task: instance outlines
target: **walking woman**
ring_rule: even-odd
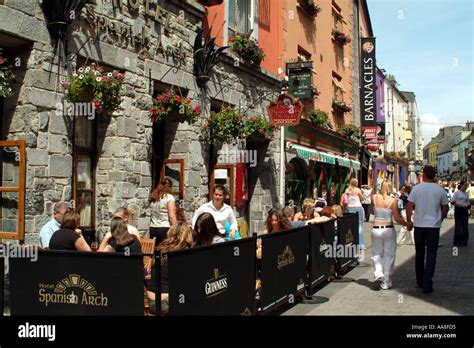
[[[374,274],[375,280],[373,285],[375,290],[383,289],[386,290],[392,287],[391,275],[393,274],[395,262],[396,250],[397,246],[396,239],[396,232],[393,223],[393,219],[404,226],[410,226],[407,222],[400,217],[397,204],[398,199],[390,196],[392,192],[392,183],[387,181],[382,184],[380,192],[375,195],[374,200],[374,211],[375,215],[372,233],[372,259],[374,263]]]
[[[169,228],[177,222],[176,217],[176,209],[175,200],[171,193],[169,186],[164,179],[163,181],[159,183],[153,192],[149,196],[149,200],[151,208],[150,239],[156,237],[156,245],[158,245],[166,238]]]
[[[466,190],[468,186],[466,181],[461,181],[458,186],[458,190],[454,194],[451,200],[451,203],[454,207],[455,231],[454,234],[453,246],[467,246],[468,242],[469,235],[468,214],[470,204]]]
[[[341,197],[341,205],[345,207],[346,212],[351,213],[358,213],[359,229],[359,245],[362,250],[365,250],[364,223],[363,225],[364,215],[364,211],[362,206],[362,202],[364,199],[363,195],[361,191],[358,187],[358,180],[354,178],[350,180],[349,187],[345,191],[345,192]]]

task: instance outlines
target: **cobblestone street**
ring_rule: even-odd
[[[329,298],[328,302],[319,305],[307,304],[298,304],[284,313],[284,315],[474,315],[474,272],[472,268],[474,257],[472,242],[466,247],[460,247],[456,256],[452,246],[452,242],[454,230],[454,219],[448,219],[443,222],[434,278],[434,293],[425,295],[416,287],[415,276],[415,250],[413,245],[401,245],[397,247],[396,263],[392,289],[376,291],[372,290],[373,272],[371,257],[370,230],[372,224],[365,223],[365,237],[368,243],[364,262],[343,277],[352,278],[354,282],[331,282],[314,294]],[[469,226],[471,237],[473,231],[474,219],[470,218]],[[396,226],[398,232],[401,226]]]

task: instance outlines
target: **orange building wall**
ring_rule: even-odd
[[[209,7],[207,7],[208,11],[207,19],[203,20],[205,28],[209,28],[212,24],[212,28],[211,35],[212,37],[216,37],[216,44],[219,46],[224,46],[224,30],[223,26],[225,13],[225,0],[222,4]]]
[[[317,108],[328,113],[332,123],[336,126],[335,115],[332,110],[333,89],[332,82],[332,72],[334,71],[342,77],[342,83],[346,92],[344,96],[345,102],[352,106],[353,102],[353,71],[352,42],[341,47],[332,38],[331,32],[333,28],[332,5],[332,0],[319,0],[315,2],[323,9],[314,20],[306,14],[304,9],[300,7],[297,0],[286,0],[283,9],[283,68],[285,63],[298,57],[298,45],[312,55],[314,73],[313,74],[313,81],[321,95],[312,102],[305,102],[305,112],[312,107]],[[352,2],[345,0],[334,0],[341,9],[341,13],[345,22],[342,28],[344,32],[352,37],[353,13]],[[353,123],[353,113],[344,113],[344,118],[340,123]]]
[[[259,30],[258,34],[259,42],[259,46],[263,48],[265,52],[265,58],[260,66],[272,74],[278,75],[278,68],[282,66],[281,61],[281,23],[282,25],[281,6],[282,0],[259,0],[259,21],[258,26]],[[212,24],[212,29],[211,33],[212,37],[217,37],[216,44],[220,46],[224,46],[224,32],[225,28],[223,27],[225,12],[225,1],[220,5],[208,7],[208,14],[204,21],[204,27],[209,28]]]
[[[284,69],[281,64],[281,12],[282,0],[259,0],[259,30],[258,34],[259,42],[259,46],[263,48],[266,55],[261,65],[264,69],[278,76],[278,68],[280,67]]]

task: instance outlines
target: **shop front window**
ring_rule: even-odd
[[[97,152],[96,147],[96,121],[83,117],[74,117],[74,195],[75,209],[80,213],[80,226],[91,231],[95,231],[95,168]]]

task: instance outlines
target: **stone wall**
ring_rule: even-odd
[[[96,226],[100,236],[108,231],[109,222],[115,209],[121,206],[132,207],[139,214],[133,222],[143,232],[148,230],[150,213],[146,203],[152,186],[151,167],[153,134],[148,112],[152,104],[151,92],[154,82],[158,81],[189,90],[188,98],[205,110],[204,115],[208,115],[211,97],[231,104],[247,106],[249,114],[265,113],[266,104],[278,94],[278,79],[264,72],[237,62],[230,53],[216,68],[205,97],[195,84],[192,72],[192,44],[204,13],[203,8],[192,1],[166,1],[166,10],[179,15],[172,34],[165,34],[163,25],[156,23],[150,16],[144,15],[141,7],[136,11],[113,9],[111,1],[98,1],[93,7],[96,16],[132,26],[134,34],[145,31],[150,35],[146,47],[136,47],[118,40],[112,32],[104,31],[99,40],[91,39],[81,48],[90,35],[95,35],[87,21],[88,12],[86,8],[70,39],[69,51],[87,59],[89,63],[95,61],[125,71],[124,91],[125,95],[120,110],[110,115],[98,115],[98,151],[96,171]],[[58,82],[66,76],[57,77],[57,65],[50,63],[53,54],[42,12],[37,2],[6,1],[4,6],[0,4],[1,30],[31,41],[28,50],[22,50],[21,58],[25,63],[15,71],[17,78],[17,95],[7,100],[7,120],[4,124],[4,133],[8,139],[25,139],[27,143],[27,166],[25,216],[26,242],[35,242],[40,229],[51,217],[52,205],[59,200],[71,201],[72,197],[72,141],[73,117],[58,112],[57,106],[65,97]],[[165,143],[168,148],[169,158],[183,158],[185,162],[185,182],[184,205],[188,219],[198,206],[208,200],[208,145],[199,141],[202,119],[194,125],[172,123],[167,126]],[[275,138],[260,154],[259,166],[253,170],[254,188],[250,204],[250,219],[256,222],[249,227],[256,232],[262,232],[267,208],[278,201],[279,139]],[[186,58],[178,62],[175,58],[159,53],[157,48],[161,40],[164,46],[180,44]],[[25,28],[18,23],[29,23],[34,30]]]

